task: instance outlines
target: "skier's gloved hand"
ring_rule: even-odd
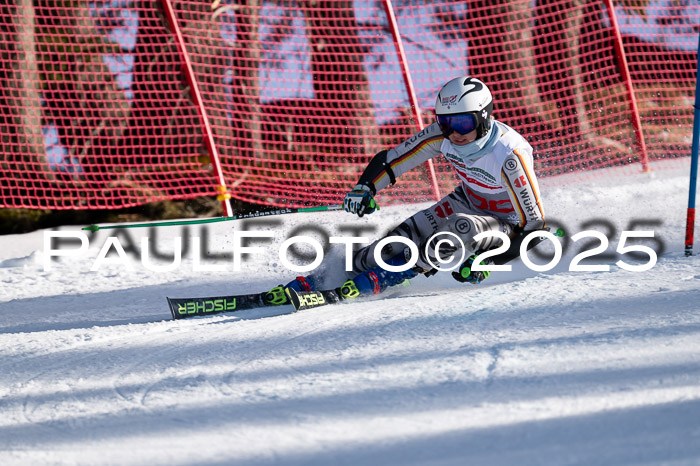
[[[452,275],[455,280],[465,283],[466,282],[474,284],[479,284],[490,275],[490,271],[475,271],[471,270],[475,258],[477,254],[474,254],[467,259]],[[481,260],[481,265],[490,265],[494,263],[488,258],[482,261]]]
[[[379,207],[373,198],[374,194],[372,190],[369,186],[359,184],[354,187],[352,191],[346,194],[343,204],[345,211],[356,214],[360,217],[366,214],[370,214],[379,209]]]

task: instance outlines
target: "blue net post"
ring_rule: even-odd
[[[694,113],[693,133],[691,153],[691,160],[690,183],[686,230],[685,247],[685,255],[690,257],[693,253],[693,244],[695,213],[695,206],[697,182],[698,162],[698,156],[700,137],[700,80],[697,78],[700,77],[700,33],[698,39],[698,52],[696,82]]]

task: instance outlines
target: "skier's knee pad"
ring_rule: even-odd
[[[444,264],[451,257],[455,256],[459,258],[463,254],[467,257],[479,251],[491,249],[500,245],[502,240],[494,236],[488,236],[477,241],[474,236],[486,231],[503,231],[508,235],[509,231],[504,231],[505,223],[493,217],[472,215],[460,213],[451,215],[447,223],[430,238],[425,241],[421,246],[419,266],[430,271],[430,266],[435,267],[436,262]]]
[[[450,216],[449,222],[448,222],[444,231],[448,231],[456,235],[464,246],[469,252],[473,252],[474,248],[474,236],[479,233],[475,218],[470,215],[459,213]]]
[[[427,254],[431,259],[440,258],[445,258],[451,254],[458,253],[464,249],[466,253],[473,253],[475,247],[474,236],[479,233],[479,230],[474,217],[466,214],[458,213],[450,216],[449,220],[445,225],[423,244],[422,251],[423,255]]]
[[[460,257],[464,248],[464,244],[459,237],[455,238],[450,236],[451,231],[447,230],[443,231],[439,231],[419,246],[419,257],[416,265],[425,272],[440,268],[452,260],[455,256]]]
[[[489,216],[481,216],[458,213],[451,216],[448,226],[449,231],[457,235],[463,243],[467,253],[472,254],[478,251],[483,251],[492,249],[502,244],[502,239],[494,235],[489,235],[476,241],[474,237],[481,233],[492,231],[497,231],[510,236],[513,231],[513,226],[495,217]]]

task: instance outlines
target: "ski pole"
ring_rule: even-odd
[[[261,212],[248,213],[230,217],[223,217],[174,221],[164,221],[133,224],[121,224],[105,226],[100,226],[93,224],[81,229],[95,232],[99,230],[125,228],[155,227],[213,223],[243,219],[273,216],[286,214],[325,211],[334,211],[343,209],[343,204],[334,205],[300,208],[287,208]]]

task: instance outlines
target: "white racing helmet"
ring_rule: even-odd
[[[486,135],[491,127],[491,116],[493,109],[493,101],[491,92],[481,80],[467,76],[452,79],[446,83],[438,93],[435,106],[436,120],[446,138],[454,131],[465,134],[477,129],[477,140]]]

